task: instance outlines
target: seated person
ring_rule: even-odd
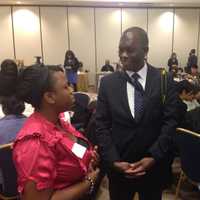
[[[26,116],[22,114],[25,109],[25,107],[24,102],[20,101],[14,96],[9,96],[11,97],[6,97],[2,98],[1,102],[2,106],[2,110],[5,115],[4,117],[0,119],[0,145],[9,143],[14,141],[16,137],[17,134],[26,120]]]
[[[178,82],[177,86],[178,90],[179,96],[183,103],[185,103],[187,106],[187,111],[189,111],[197,107],[196,103],[197,103],[199,102],[195,101],[195,92],[196,94],[195,86],[187,80],[183,80],[183,81]]]
[[[179,98],[178,97],[177,111],[178,109],[180,113],[179,114],[179,124],[182,125],[184,121],[186,112],[187,112],[187,105],[184,101],[184,100],[188,99],[189,94],[188,93],[189,93],[191,89],[191,84],[186,80],[182,80],[184,81],[176,82],[176,90],[178,94]],[[188,96],[186,95],[188,94]]]
[[[0,145],[12,142],[15,139],[16,135],[24,123],[26,119],[26,118],[22,113],[24,112],[25,108],[24,102],[19,100],[18,99],[15,95],[5,96],[6,97],[1,97],[1,102],[0,102],[2,106],[2,110],[5,115],[4,117],[0,119]],[[9,76],[6,76],[8,75],[4,73],[4,68],[7,68],[7,70],[11,70],[12,72],[12,68],[16,69],[18,67],[17,66],[13,60],[6,60],[2,62],[1,67],[2,72],[1,72],[5,79],[9,80]]]
[[[44,200],[61,199],[76,200],[81,199],[91,193],[94,187],[95,182],[99,172],[97,165],[98,159],[97,149],[93,147],[89,141],[79,132],[74,129],[69,123],[64,121],[62,113],[70,110],[74,103],[74,99],[71,88],[68,86],[63,69],[58,66],[44,66],[42,67],[35,65],[26,68],[20,75],[7,72],[11,79],[7,79],[0,73],[0,95],[3,96],[7,93],[11,95],[16,95],[19,99],[32,105],[35,109],[34,113],[28,118],[22,128],[19,132],[13,146],[13,158],[18,177],[18,190],[22,200],[40,199]],[[5,79],[7,86],[5,85]]]
[[[111,61],[107,60],[105,61],[105,65],[102,66],[101,71],[104,72],[110,72],[108,71],[113,72],[114,72],[114,68],[111,64],[110,66],[110,62]]]
[[[197,65],[193,65],[191,68],[191,72],[190,73],[192,77],[191,77],[196,85],[200,85],[200,75],[198,71],[198,66]]]
[[[196,132],[200,134],[200,107],[199,107],[197,108],[196,108],[186,113],[185,119],[183,127],[192,131]]]

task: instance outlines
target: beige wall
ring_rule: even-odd
[[[118,61],[118,45],[121,34],[121,10],[117,8],[97,8],[96,10],[95,8],[96,20],[96,32],[97,62],[97,71],[100,71],[101,67],[105,64],[105,59],[109,59],[111,64]]]
[[[74,52],[79,60],[79,61],[83,62],[83,69],[89,71],[89,80],[90,84],[95,84],[95,76],[96,72],[95,67],[95,51],[94,22],[94,9],[92,8],[69,8],[68,10],[69,22],[69,29],[70,47]]]
[[[23,59],[25,64],[28,65],[33,64],[31,63],[35,62],[34,56],[40,56],[42,55],[41,46],[40,27],[39,16],[39,8],[37,7],[14,7],[13,10],[13,17],[14,33],[15,43],[16,55],[16,59]]]
[[[196,10],[192,9],[176,9],[175,12],[174,34],[174,51],[177,52],[179,59],[181,65],[185,66],[187,62],[188,55],[190,50],[194,48],[197,49],[198,47],[198,43],[199,23],[199,11],[197,8]]]
[[[169,9],[149,9],[148,12],[148,25],[149,45],[149,50],[148,61],[153,65],[159,67],[166,67],[167,69],[167,62],[169,57],[170,57],[172,49],[173,26],[173,10]]]
[[[44,60],[46,64],[62,64],[63,66],[64,60],[65,52],[68,47],[68,40],[67,19],[67,9],[64,7],[41,7],[41,26],[42,34],[43,48]]]
[[[200,13],[199,9],[193,9],[141,8],[97,8],[75,7],[29,7],[31,6],[23,7],[13,7],[13,19],[11,13],[11,7],[2,7],[0,9],[0,38],[1,42],[0,55],[0,62],[5,58],[14,58],[14,51],[16,55],[16,59],[23,59],[26,65],[34,63],[34,56],[43,54],[45,63],[50,64],[63,64],[65,51],[69,48],[74,51],[80,61],[82,61],[84,68],[90,71],[89,76],[90,84],[95,84],[95,73],[100,70],[106,59],[110,60],[111,64],[118,61],[118,44],[122,31],[131,26],[139,26],[143,28],[148,32],[150,44],[150,49],[148,57],[149,62],[158,67],[166,67],[168,59],[173,50],[177,53],[179,61],[183,68],[186,64],[189,50],[193,48],[199,49],[200,42],[199,39],[199,21]],[[12,25],[12,18],[13,20],[13,28]]]
[[[124,8],[123,10],[122,8],[122,31],[123,31],[128,28],[132,26],[138,26],[142,28],[147,31],[147,9],[128,8]]]
[[[9,7],[2,7],[0,10],[0,39],[1,43],[0,48],[0,61],[1,61],[6,58],[14,58],[13,42],[12,29],[11,9],[10,7]]]

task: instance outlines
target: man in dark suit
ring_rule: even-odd
[[[196,67],[198,63],[198,59],[196,55],[195,54],[196,50],[195,49],[191,49],[190,53],[189,54],[187,65],[187,66],[190,73],[191,69],[195,64]]]
[[[138,27],[133,27],[126,30],[122,35],[119,46],[119,56],[124,69],[122,72],[115,72],[107,76],[103,77],[99,90],[96,117],[96,133],[102,160],[106,167],[109,180],[110,199],[115,200],[131,200],[137,191],[141,200],[161,200],[162,190],[170,180],[171,176],[171,165],[173,158],[172,152],[173,138],[177,124],[177,111],[175,107],[177,103],[177,96],[173,89],[175,84],[170,76],[167,80],[167,90],[165,94],[161,93],[161,75],[160,70],[153,67],[145,62],[145,58],[148,52],[148,38],[146,32],[142,29]],[[162,98],[163,94],[165,98]]]
[[[108,60],[106,60],[105,63],[106,64],[102,66],[101,71],[104,72],[110,72],[108,71],[113,72],[114,72],[114,69],[112,65],[110,65],[110,61]]]

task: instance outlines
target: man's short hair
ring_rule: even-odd
[[[122,37],[125,37],[128,33],[129,32],[136,34],[136,35],[139,39],[142,45],[142,46],[147,47],[149,46],[149,43],[148,36],[145,30],[139,27],[131,27],[127,29],[123,32]]]

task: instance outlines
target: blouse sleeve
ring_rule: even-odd
[[[36,188],[39,190],[47,189],[49,188],[53,188],[54,181],[56,177],[56,161],[55,156],[53,152],[46,142],[42,141],[39,137],[34,137],[34,136],[19,141],[15,144],[13,152],[13,156],[18,175],[19,188],[20,192],[22,192],[25,186],[26,181],[31,180],[35,182],[36,184]]]

